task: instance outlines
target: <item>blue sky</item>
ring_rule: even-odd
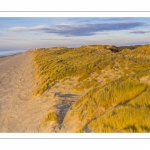
[[[49,18],[47,17],[39,18],[41,17],[29,18],[24,17],[20,18],[12,18],[14,17],[8,18],[4,17],[0,19],[0,50],[23,50],[37,48],[45,47],[46,48],[56,46],[79,47],[77,46],[92,44],[104,44],[120,46],[127,45],[131,45],[146,44],[150,43],[150,18],[122,18],[118,17],[118,18],[113,17],[109,18],[87,18],[89,17],[81,18],[59,18],[53,17]]]

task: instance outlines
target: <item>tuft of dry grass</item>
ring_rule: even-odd
[[[54,111],[50,112],[49,112],[45,118],[45,122],[52,121],[58,122],[57,121],[57,116],[56,112],[52,112]]]

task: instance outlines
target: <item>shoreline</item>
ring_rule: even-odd
[[[4,54],[0,55],[0,58],[3,57],[11,56],[23,53],[28,52],[28,50],[23,50],[25,51],[20,51],[13,53]],[[1,51],[0,50],[0,52],[1,52]]]
[[[6,57],[13,56],[24,53],[26,52],[20,52],[22,53],[18,53],[6,55],[0,55],[0,58]]]
[[[27,54],[27,50],[26,52],[23,52],[10,55],[4,56],[0,56],[0,66],[4,65],[7,61],[11,61],[11,59],[16,59],[14,58],[21,56],[19,55]]]

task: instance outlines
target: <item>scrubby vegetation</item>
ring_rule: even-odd
[[[150,45],[123,47],[118,47],[106,45],[89,45],[87,46],[82,46],[78,48],[69,48],[65,47],[46,49],[41,49],[34,51],[34,60],[36,65],[39,82],[34,92],[35,95],[42,94],[49,89],[50,89],[60,80],[63,82],[71,78],[78,77],[76,85],[72,88],[77,92],[82,93],[86,89],[90,89],[85,95],[74,102],[69,113],[64,120],[64,124],[71,122],[71,118],[76,118],[80,123],[74,132],[86,132],[87,130],[90,132],[150,132],[150,86]],[[48,120],[55,118],[56,121],[56,115],[48,114]]]

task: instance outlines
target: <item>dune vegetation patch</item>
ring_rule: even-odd
[[[141,83],[135,78],[123,78],[125,79],[120,79],[102,87],[98,87],[93,89],[90,91],[85,95],[74,103],[72,107],[72,110],[70,114],[70,118],[74,116],[78,116],[79,121],[83,122],[81,124],[81,125],[83,129],[85,125],[86,127],[86,124],[99,117],[105,115],[105,113],[116,108],[117,107],[122,106],[126,106],[126,104],[130,102],[133,99],[137,97],[142,93],[147,90],[147,84],[143,83]]]
[[[33,52],[37,74],[39,81],[33,95],[42,95],[47,91],[53,89],[53,87],[61,89],[61,83],[63,86],[63,90],[68,89],[72,93],[68,93],[61,96],[61,92],[57,91],[62,99],[65,96],[70,95],[69,99],[74,98],[72,102],[70,102],[70,108],[66,109],[64,118],[62,120],[61,126],[65,125],[65,131],[67,131],[67,126],[71,131],[71,125],[74,132],[150,132],[150,119],[149,115],[150,111],[150,87],[149,89],[150,81],[150,45],[136,46],[130,46],[118,47],[106,45],[90,45],[86,46],[82,46],[78,48],[69,48],[65,47],[45,49],[38,49]],[[58,116],[54,113],[49,113],[45,120],[47,122],[57,120]],[[72,123],[72,118],[76,118],[77,125]],[[75,98],[77,95],[78,99]]]
[[[35,95],[38,94],[43,94],[47,89],[52,87],[57,81],[63,79],[67,77],[78,77],[78,82],[80,82],[89,77],[90,77],[91,73],[96,72],[99,74],[100,70],[104,69],[107,66],[113,65],[112,56],[113,58],[111,51],[107,49],[104,46],[103,50],[99,49],[88,48],[83,46],[83,47],[71,49],[72,48],[66,48],[58,50],[48,49],[40,49],[34,52],[34,60],[36,63],[37,67],[37,71],[40,81],[38,84],[37,88],[35,91]]]
[[[129,106],[128,105],[126,106],[121,106],[113,110],[107,114],[92,121],[88,124],[88,128],[93,132],[125,132],[129,133],[138,132],[150,132],[150,125],[149,127],[150,122],[149,111],[150,111],[148,107],[144,106],[139,106],[138,108]]]

